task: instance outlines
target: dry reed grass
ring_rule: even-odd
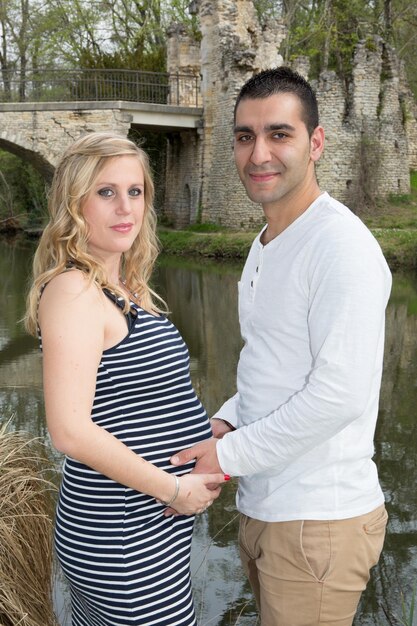
[[[52,601],[53,573],[53,555],[52,534],[54,499],[56,489],[49,479],[52,466],[41,440],[21,431],[12,431],[9,422],[0,426],[0,626],[58,626],[58,622],[54,614]]]

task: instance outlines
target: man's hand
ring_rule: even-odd
[[[217,439],[211,438],[200,443],[190,448],[181,451],[172,456],[170,460],[173,466],[183,465],[195,459],[196,459],[196,465],[193,471],[195,473],[215,474],[223,472],[219,464],[216,451],[216,447]],[[165,516],[174,515],[178,515],[178,513],[173,507],[168,507],[164,513]],[[208,488],[215,490],[220,486],[217,482],[212,485],[207,485]],[[229,481],[231,476],[224,475],[224,480]]]
[[[181,451],[172,456],[170,460],[173,466],[183,465],[196,458],[196,465],[193,471],[197,473],[223,473],[218,461],[216,450],[217,439],[211,438],[195,445],[195,446]]]
[[[218,418],[211,418],[210,423],[213,435],[214,438],[220,439],[226,434],[233,431],[233,427],[226,422],[222,419]]]

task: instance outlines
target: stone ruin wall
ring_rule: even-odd
[[[412,92],[409,88],[405,76],[404,68],[401,68],[402,70],[400,85],[400,96],[403,107],[404,119],[404,125],[406,133],[408,145],[408,154],[409,166],[412,171],[417,171],[417,103]]]
[[[281,25],[273,22],[262,28],[259,24],[253,3],[246,0],[201,0],[199,8],[200,29],[202,34],[201,49],[201,70],[204,105],[204,153],[202,187],[202,221],[214,222],[237,228],[245,228],[259,225],[263,219],[263,214],[260,206],[251,202],[247,197],[244,189],[237,176],[234,164],[232,146],[233,110],[236,97],[241,86],[253,73],[272,65],[282,64],[282,60],[277,51],[284,32]]]
[[[187,77],[190,76],[195,77],[199,82],[201,64],[200,57],[200,43],[192,39],[188,33],[184,25],[175,23],[171,25],[167,30],[168,41],[167,44],[167,71],[170,77],[170,87],[173,92],[171,98],[174,103],[178,103],[185,106],[203,107],[203,102],[201,92],[196,96],[193,86],[193,81],[186,80],[182,81],[181,76]]]
[[[324,154],[317,167],[317,173],[321,186],[350,206],[357,204],[365,194],[369,199],[386,196],[391,193],[409,194],[409,170],[412,165],[409,156],[409,140],[404,121],[404,110],[409,104],[404,97],[400,68],[393,52],[380,38],[374,37],[371,41],[361,42],[358,46],[355,55],[349,93],[345,93],[341,82],[334,72],[323,72],[314,85],[318,96],[321,120],[326,132],[326,141]]]
[[[177,186],[176,197],[181,198],[185,187],[191,190],[191,208],[185,209],[171,199],[167,204],[168,212],[177,226],[183,226],[188,218],[217,223],[237,229],[255,227],[263,221],[262,209],[247,198],[245,191],[237,176],[233,160],[232,143],[233,107],[239,89],[248,78],[260,70],[283,64],[277,50],[285,35],[284,26],[278,21],[269,20],[267,25],[260,25],[252,0],[200,0],[194,4],[198,11],[202,38],[199,50],[194,43],[189,46],[184,32],[174,30],[175,43],[171,43],[171,70],[175,67],[196,73],[200,66],[202,103],[204,107],[204,126],[200,135],[182,134],[181,142],[191,144],[179,164],[171,157],[167,189]],[[409,168],[417,168],[417,129],[414,100],[406,86],[403,71],[393,50],[377,37],[369,37],[358,45],[353,64],[352,76],[348,91],[334,72],[323,72],[313,84],[318,97],[321,120],[326,132],[325,151],[317,167],[320,185],[343,202],[360,210],[362,198],[382,197],[392,193],[409,193]],[[308,78],[309,64],[307,58],[294,60],[293,68]],[[198,210],[193,204],[198,197]]]
[[[164,213],[166,218],[178,228],[184,227],[199,220],[201,204],[203,143],[201,129],[194,131],[178,131],[169,133],[167,139],[167,152],[165,186]],[[180,24],[173,24],[168,30],[167,70],[170,75],[194,75],[199,81],[201,68],[200,51],[200,43],[191,39],[184,26]],[[182,89],[182,82],[178,81],[180,88],[179,100],[182,105],[203,107],[201,89],[196,103],[195,91],[191,94],[188,90]]]
[[[203,143],[199,132],[174,132],[168,135],[166,167],[164,213],[169,222],[174,224],[177,229],[200,221],[201,197],[202,147]]]

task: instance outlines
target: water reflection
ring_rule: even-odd
[[[379,565],[375,568],[355,622],[356,626],[398,624],[401,617],[401,591],[410,604],[413,588],[417,583],[417,495],[415,486],[417,474],[416,428],[417,384],[417,280],[415,276],[396,274],[387,314],[386,350],[380,413],[376,438],[376,458],[390,516],[389,529],[385,549]],[[236,285],[241,267],[230,264],[200,264],[161,258],[156,277],[156,287],[166,299],[172,312],[172,317],[190,348],[193,381],[196,389],[210,414],[235,391],[235,369],[241,345],[238,327]],[[16,427],[28,429],[43,436],[45,432],[41,386],[41,363],[36,341],[26,337],[18,321],[23,315],[26,284],[33,244],[2,241],[0,245],[1,298],[0,321],[0,412],[4,419],[14,414]],[[237,519],[234,504],[234,487],[228,484],[221,499],[197,521],[192,559],[193,575],[200,626],[229,626],[237,622],[240,626],[256,626],[256,612],[247,583],[240,567],[236,545]]]

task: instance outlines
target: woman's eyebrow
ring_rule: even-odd
[[[96,186],[106,185],[111,186],[115,186],[115,187],[119,186],[119,184],[114,182],[110,182],[103,180],[105,181],[98,181],[96,184]],[[130,186],[144,186],[144,182],[137,181],[130,184]]]

